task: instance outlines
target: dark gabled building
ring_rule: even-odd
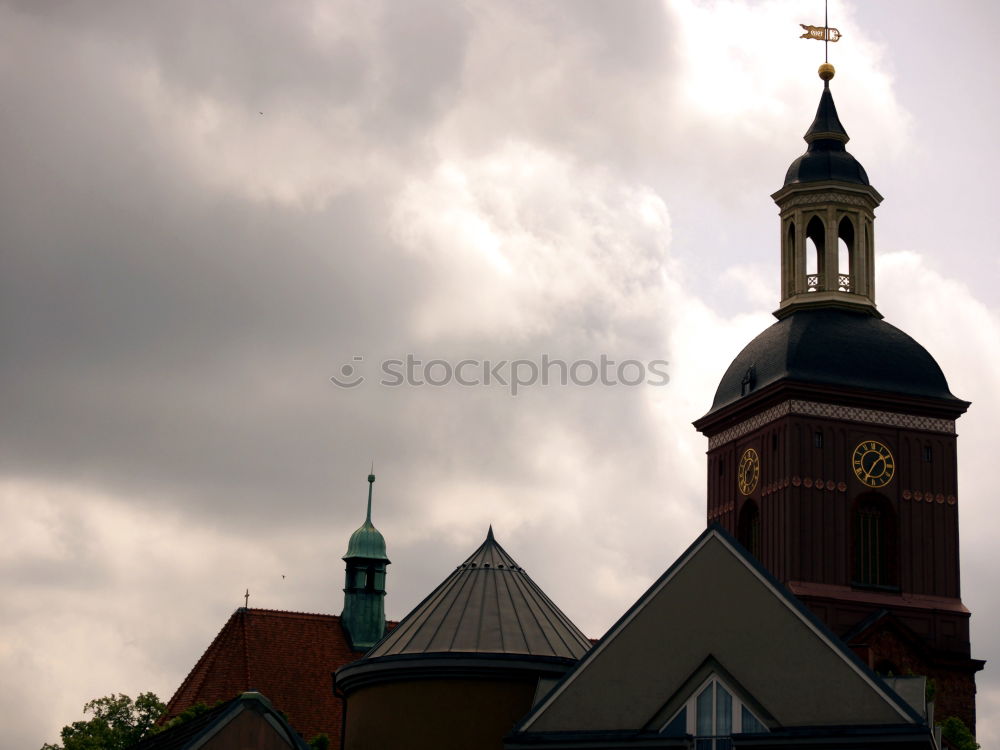
[[[892,687],[877,676],[730,536],[716,525],[709,529],[647,590],[570,673],[538,702],[505,741],[505,750],[652,748],[712,750],[821,747],[831,750],[853,749],[936,750],[935,737],[929,725],[923,677],[897,682]]]
[[[280,712],[276,710],[266,698],[258,692],[250,691],[144,739],[128,750],[247,750],[308,750],[308,747]]]

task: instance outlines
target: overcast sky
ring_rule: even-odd
[[[171,695],[249,588],[251,606],[339,614],[346,538],[363,521],[367,468],[375,460],[375,519],[390,549],[387,614],[399,619],[480,543],[491,522],[501,543],[585,632],[598,637],[705,526],[705,440],[689,424],[707,410],[725,366],[771,319],[778,300],[778,216],[769,195],[779,188],[819,102],[822,44],[799,39],[799,23],[823,24],[821,1],[638,2],[81,2],[0,2],[0,327],[3,381],[0,429],[0,747],[21,750],[53,741],[88,699],[115,692]],[[830,20],[844,35],[831,49],[833,91],[854,152],[885,199],[876,226],[878,304],[888,320],[920,340],[941,363],[955,394],[974,403],[959,423],[963,599],[972,611],[973,655],[991,661],[979,678],[980,742],[1000,746],[1000,597],[996,584],[996,427],[1000,419],[1000,256],[996,229],[998,10],[993,2],[831,2]],[[668,385],[528,386],[514,396],[503,386],[386,387],[378,384],[380,362],[410,354],[419,359],[667,360]],[[351,389],[333,385],[347,364],[366,381]]]

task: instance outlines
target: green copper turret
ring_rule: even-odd
[[[369,488],[366,521],[351,535],[347,552],[342,559],[346,562],[346,578],[344,592],[344,607],[341,617],[341,622],[349,637],[353,651],[366,651],[383,637],[385,630],[384,598],[385,594],[386,566],[391,563],[387,556],[384,537],[373,525],[371,519],[373,485],[376,478],[373,473],[368,476]]]

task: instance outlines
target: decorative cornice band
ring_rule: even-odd
[[[781,209],[785,210],[800,206],[807,206],[821,204],[845,204],[872,209],[876,203],[869,198],[842,192],[825,192],[821,193],[801,193],[793,196],[782,202]]]
[[[742,437],[767,424],[789,414],[823,417],[860,423],[955,434],[955,420],[937,418],[809,401],[790,399],[758,414],[740,423],[709,438],[709,451]]]

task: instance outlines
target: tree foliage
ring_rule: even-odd
[[[134,701],[125,694],[115,694],[89,701],[84,707],[84,714],[93,714],[93,718],[74,722],[61,730],[62,745],[45,744],[40,750],[124,750],[137,742],[153,728],[155,722],[163,713],[166,707],[154,693],[148,692],[138,695]]]
[[[956,716],[950,716],[941,721],[942,736],[950,746],[958,750],[980,750],[980,744],[976,742],[975,737],[964,722]]]
[[[195,718],[200,715],[207,712],[213,708],[202,702],[190,706],[165,723],[154,727],[149,732],[153,734],[166,730]],[[223,701],[219,701],[214,705],[219,705]]]

